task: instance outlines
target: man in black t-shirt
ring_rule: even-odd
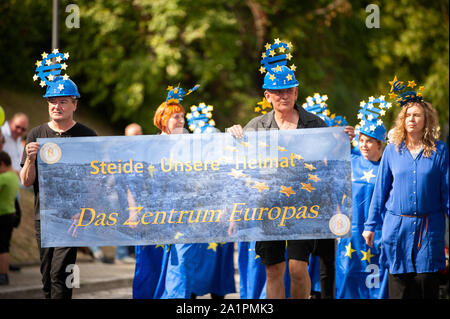
[[[71,274],[66,272],[66,266],[76,263],[77,247],[67,247],[41,248],[40,223],[40,213],[39,190],[37,162],[37,157],[40,147],[37,138],[96,136],[96,132],[84,125],[73,120],[73,115],[76,109],[80,95],[74,82],[69,79],[58,76],[48,88],[44,97],[47,98],[50,121],[34,128],[28,134],[24,151],[21,163],[22,169],[20,173],[20,177],[23,185],[27,187],[33,185],[35,197],[35,203],[34,207],[35,215],[35,227],[38,246],[40,251],[41,269],[43,289],[46,298],[59,299],[70,299],[72,296],[72,288],[66,284],[66,277]]]

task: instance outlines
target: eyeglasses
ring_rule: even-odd
[[[15,125],[15,129],[19,129],[24,132],[24,131],[28,130],[26,129],[28,128],[17,125]]]

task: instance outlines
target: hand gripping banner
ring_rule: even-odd
[[[135,136],[52,138],[37,139],[41,146],[38,161],[42,247],[71,246],[105,246],[244,241],[310,239],[347,237],[351,236],[351,187],[350,142],[342,127],[297,130],[246,132],[245,137],[239,140],[226,133]]]

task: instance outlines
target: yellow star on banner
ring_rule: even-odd
[[[245,180],[245,185],[249,187],[251,185],[252,181],[252,180],[250,177]]]
[[[292,56],[291,53],[289,53],[286,55],[286,59],[288,60],[291,60]]]
[[[362,250],[361,251],[362,255],[363,253],[363,259],[362,257],[361,261],[367,260],[369,264],[371,263],[370,259],[372,259],[370,258],[375,256],[370,252],[370,247],[366,252]]]
[[[279,146],[278,145],[278,150],[282,152],[286,152],[288,150],[286,148]]]
[[[300,155],[294,153],[294,157],[293,155],[294,159],[303,160],[304,158]]]
[[[164,250],[164,244],[158,244],[154,247],[157,248],[163,248]]]
[[[373,169],[369,171],[364,171],[363,173],[364,177],[363,175],[360,179],[366,179],[367,183],[370,183],[370,179],[374,177],[376,177],[376,175],[373,175]]]
[[[182,235],[183,237],[183,234],[179,232],[177,232],[174,237],[174,239],[177,239],[181,237]]]
[[[218,244],[216,243],[209,243],[207,249],[207,250],[212,249],[215,253],[217,250],[217,248]]]
[[[296,194],[296,192],[292,190],[292,187],[286,187],[282,185],[281,186],[281,190],[279,192],[284,194],[288,196],[288,197],[293,194]]]
[[[154,178],[154,172],[158,171],[157,170],[151,163],[148,167],[148,171],[152,178]]]
[[[231,172],[227,174],[236,178],[243,177],[247,176],[241,172],[243,171],[241,170],[237,170],[233,168],[232,167],[232,172]]]
[[[292,49],[293,46],[291,42],[289,42],[288,41],[287,46],[289,50]]]
[[[248,148],[250,145],[250,143],[246,142],[241,142],[240,144],[245,147]]]
[[[312,171],[316,169],[312,164],[305,163],[304,166],[306,168]]]
[[[260,193],[261,192],[264,190],[268,190],[270,189],[265,182],[255,182],[255,184],[251,187],[257,189],[258,189]]]
[[[320,179],[317,175],[309,174],[308,173],[309,178],[307,179],[310,179],[314,181],[315,182],[319,181]]]
[[[236,147],[228,146],[224,148],[226,149],[225,150],[229,151],[230,152],[237,152],[238,150]]]
[[[264,147],[269,147],[269,145],[265,143],[261,142],[259,142],[258,145]]]
[[[346,251],[346,252],[344,256],[348,256],[351,260],[352,256],[352,253],[356,251],[356,250],[351,248],[351,242],[349,242],[349,243],[346,247],[345,245]]]
[[[301,181],[302,186],[301,189],[303,189],[309,192],[310,193],[312,192],[310,191],[317,189],[313,187],[312,187],[310,183],[302,183]]]

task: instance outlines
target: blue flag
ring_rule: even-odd
[[[352,153],[352,200],[353,204],[352,237],[338,239],[336,254],[336,299],[383,299],[388,297],[387,280],[388,271],[380,260],[381,224],[375,232],[374,245],[370,247],[366,245],[362,233],[364,230],[364,223],[367,218],[375,181],[379,166],[379,162],[372,162],[364,159],[363,156],[357,153]]]

